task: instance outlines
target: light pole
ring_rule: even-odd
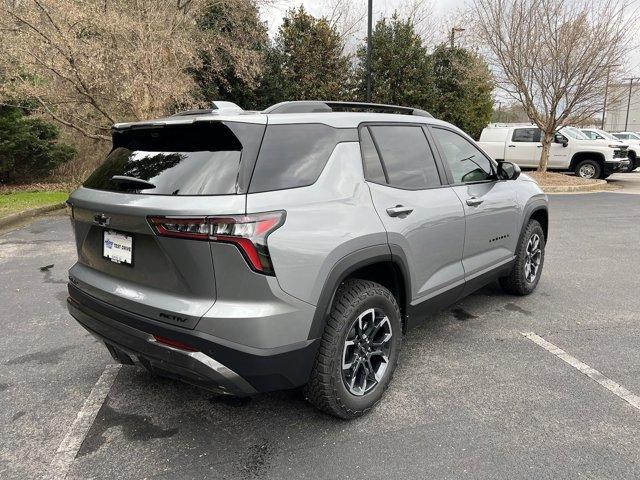
[[[625,123],[625,129],[623,130],[627,131],[628,125],[629,115],[630,109],[630,105],[632,94],[632,88],[634,80],[636,80],[640,79],[640,78],[636,77],[631,77],[633,78],[629,78],[630,83],[629,86],[629,92],[627,105],[627,109]]]
[[[465,28],[455,26],[451,29],[450,40],[450,45],[452,50],[455,46],[455,33],[458,32],[462,32],[466,30]]]
[[[373,0],[368,0],[368,23],[367,46],[366,69],[366,101],[371,104],[372,98],[372,89],[371,66],[372,36],[372,12]]]

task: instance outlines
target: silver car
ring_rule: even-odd
[[[536,183],[509,162],[494,163],[463,131],[420,110],[395,106],[333,102],[284,102],[261,112],[245,112],[228,104],[156,120],[114,125],[113,148],[104,162],[69,199],[79,261],[69,270],[69,311],[83,327],[103,341],[115,360],[127,364],[140,364],[153,372],[235,396],[303,386],[308,399],[320,409],[344,419],[366,414],[382,397],[396,367],[404,333],[411,327],[497,278],[508,292],[523,296],[534,291],[542,273],[548,229],[547,199]]]

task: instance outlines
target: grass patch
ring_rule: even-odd
[[[51,205],[63,202],[67,200],[69,193],[65,191],[41,191],[39,192],[17,192],[0,194],[0,217],[27,210],[47,205]]]

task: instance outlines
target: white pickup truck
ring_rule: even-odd
[[[578,129],[571,127],[563,127],[556,134],[549,153],[548,169],[553,170],[573,171],[579,176],[585,178],[605,178],[615,172],[628,167],[627,149],[619,142],[603,140],[591,140]],[[534,125],[528,124],[491,124],[483,130],[478,143],[484,151],[497,160],[509,161],[522,167],[537,168],[541,157],[542,145],[541,141],[542,131]]]

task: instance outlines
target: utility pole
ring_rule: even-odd
[[[636,80],[640,79],[640,78],[634,77],[633,77],[628,80],[630,81],[629,88],[629,92],[628,99],[626,116],[625,125],[625,131],[627,131],[628,127],[629,114],[630,110],[630,104],[632,95],[632,91],[633,81]]]
[[[606,79],[604,96],[603,109],[601,128],[603,131],[605,128],[605,120],[607,104],[607,99],[609,82],[610,70],[611,66],[607,66],[607,75]]]
[[[450,46],[452,50],[455,46],[455,33],[458,32],[462,32],[466,30],[467,29],[455,26],[451,29],[450,40]]]
[[[368,23],[367,46],[366,69],[366,86],[367,90],[366,95],[366,101],[371,104],[372,98],[372,88],[371,65],[372,37],[372,20],[373,16],[372,14],[373,0],[368,0]]]

